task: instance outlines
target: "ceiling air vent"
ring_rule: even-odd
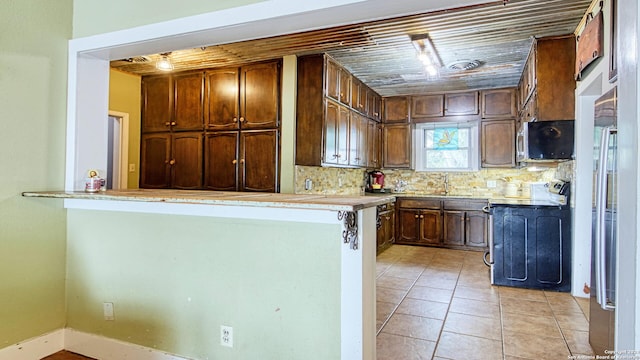
[[[135,63],[146,63],[151,61],[150,58],[149,58],[145,56],[136,56],[134,57],[126,59],[130,62]]]
[[[474,69],[480,66],[481,65],[480,61],[476,60],[458,60],[447,65],[447,69],[454,71],[466,71]]]

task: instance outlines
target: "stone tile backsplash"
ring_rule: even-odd
[[[483,169],[473,172],[418,172],[410,170],[385,170],[385,188],[393,188],[398,181],[405,181],[404,192],[425,195],[444,195],[445,173],[448,178],[448,187],[449,195],[492,198],[505,196],[506,182],[515,182],[520,190],[523,184],[531,182],[546,182],[555,178],[569,180],[573,179],[573,161],[568,161],[560,164],[557,168],[553,167],[532,171],[528,168],[510,169]],[[356,195],[360,195],[365,183],[366,171],[362,169],[296,166],[296,181],[295,192],[301,194]],[[305,190],[305,183],[308,178],[312,187]],[[519,191],[519,195],[527,195]]]

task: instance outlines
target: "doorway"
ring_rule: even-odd
[[[108,143],[107,162],[106,189],[126,189],[128,181],[128,165],[129,121],[129,114],[115,111],[109,111],[108,118]]]

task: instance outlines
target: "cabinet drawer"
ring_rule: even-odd
[[[400,199],[398,202],[398,207],[402,208],[427,209],[435,209],[439,210],[441,207],[441,199]]]
[[[443,200],[443,208],[446,210],[481,210],[488,205],[488,201],[480,200],[476,200],[461,199],[457,200]]]

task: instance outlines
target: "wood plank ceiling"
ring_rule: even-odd
[[[430,92],[508,87],[517,86],[533,37],[541,37],[573,34],[593,0],[509,0],[506,4],[501,0],[480,5],[382,20],[274,37],[174,51],[169,55],[177,71],[232,66],[290,55],[301,55],[315,53],[328,53],[359,79],[383,96],[404,95]],[[410,35],[429,34],[444,65],[435,78],[427,76],[410,40]],[[147,54],[136,58],[111,61],[112,68],[140,75],[159,74],[154,63],[160,58],[160,54]],[[481,65],[474,69],[461,71],[450,69],[447,65],[475,60]]]

